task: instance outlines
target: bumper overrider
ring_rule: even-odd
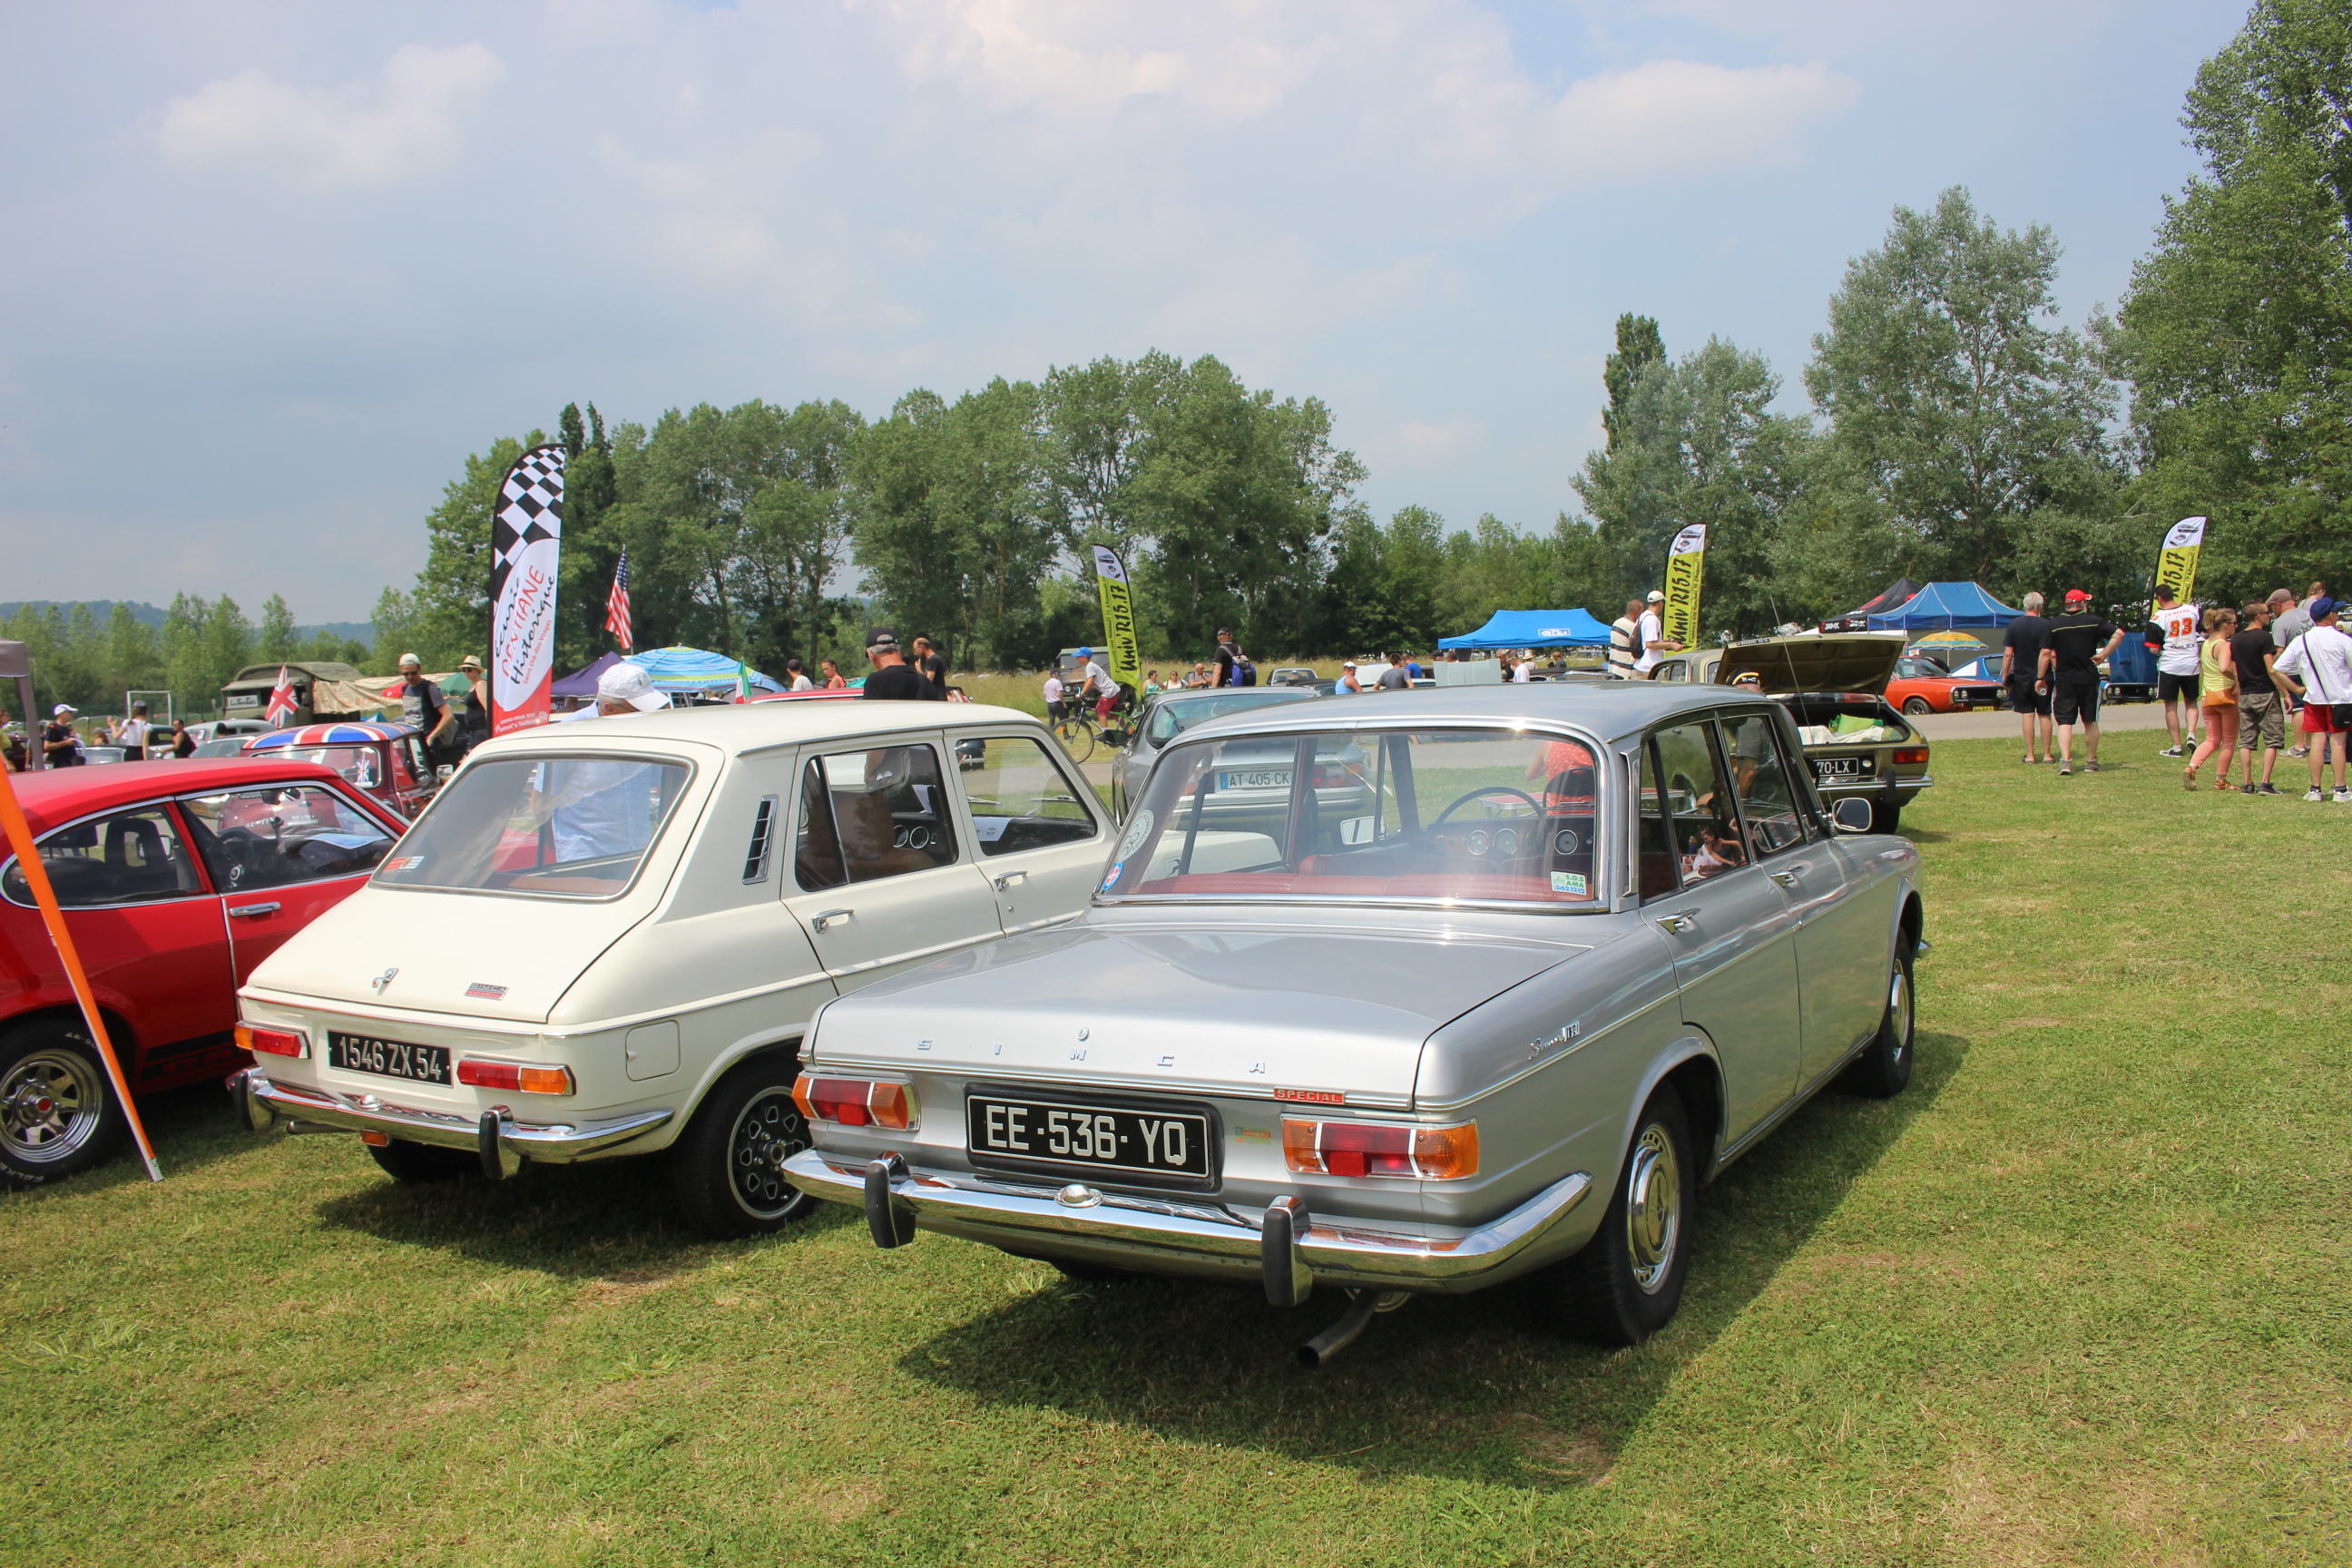
[[[381,1134],[405,1142],[478,1152],[482,1157],[485,1175],[513,1175],[526,1160],[565,1163],[636,1139],[671,1121],[675,1111],[664,1108],[602,1121],[543,1123],[518,1121],[505,1107],[494,1108],[473,1119],[453,1112],[394,1104],[374,1094],[356,1094],[272,1082],[258,1067],[233,1074],[227,1085],[248,1127],[259,1132],[282,1121],[289,1133],[347,1131]]]
[[[1058,1187],[992,1175],[914,1170],[897,1153],[860,1163],[807,1149],[786,1160],[783,1173],[800,1190],[818,1198],[862,1207],[877,1247],[902,1247],[920,1229],[958,1236],[1013,1252],[1157,1272],[1262,1280],[1271,1303],[1295,1305],[1318,1283],[1360,1289],[1462,1293],[1492,1283],[1549,1236],[1591,1192],[1590,1173],[1569,1174],[1496,1220],[1472,1228],[1315,1216],[1300,1197],[1284,1196],[1262,1210],[1201,1200],[1100,1191],[1077,1184]]]

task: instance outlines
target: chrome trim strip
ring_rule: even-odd
[[[479,1116],[383,1103],[369,1109],[357,1102],[366,1097],[271,1082],[257,1068],[243,1074],[243,1098],[278,1116],[338,1131],[381,1131],[412,1142],[467,1150],[478,1149]],[[664,1108],[600,1121],[545,1124],[502,1119],[499,1143],[505,1152],[546,1162],[563,1163],[631,1141],[673,1120],[675,1111]]]
[[[1076,1211],[1056,1202],[1055,1187],[912,1168],[887,1185],[891,1201],[911,1206],[919,1226],[1017,1247],[1064,1239],[1225,1268],[1242,1278],[1262,1277],[1262,1215],[1229,1207],[1105,1192],[1098,1205]],[[1381,1284],[1398,1289],[1454,1289],[1500,1268],[1530,1247],[1575,1209],[1593,1188],[1589,1172],[1564,1176],[1499,1218],[1474,1228],[1331,1219],[1317,1214],[1295,1243],[1299,1262],[1318,1279],[1338,1283]],[[783,1172],[800,1189],[822,1199],[864,1206],[869,1163],[850,1163],[811,1149],[788,1159]]]
[[[1412,1108],[1416,1113],[1434,1116],[1458,1113],[1540,1071],[1570,1058],[1587,1047],[1669,1005],[1675,1005],[1679,1021],[1680,991],[1671,988],[1652,1003],[1580,1037],[1565,1049],[1548,1053],[1469,1095],[1444,1101],[1415,1099]]]

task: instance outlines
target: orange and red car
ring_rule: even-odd
[[[1914,717],[1929,713],[1995,709],[2006,705],[2006,692],[1998,681],[1955,676],[1927,658],[1906,655],[1897,659],[1885,693],[1887,703]]]

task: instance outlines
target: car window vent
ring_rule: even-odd
[[[779,796],[771,795],[761,798],[758,804],[741,879],[747,885],[761,883],[767,879],[775,818]]]

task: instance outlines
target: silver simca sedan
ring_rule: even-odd
[[[361,889],[263,963],[241,991],[237,1038],[259,1061],[235,1086],[253,1128],[357,1134],[394,1180],[514,1175],[526,1162],[566,1163],[669,1150],[673,1190],[690,1222],[719,1237],[774,1230],[815,1207],[782,1177],[781,1160],[808,1142],[793,1095],[803,1031],[819,1003],[918,963],[1072,918],[1087,905],[1112,828],[1095,796],[1033,717],[980,705],[857,701],[710,707],[551,724],[480,745]]]
[[[1293,1305],[1321,1282],[1356,1298],[1345,1319],[1301,1351],[1311,1365],[1414,1292],[1461,1292],[1537,1275],[1566,1327],[1603,1343],[1636,1342],[1669,1321],[1684,1287],[1696,1188],[1833,1079],[1878,1097],[1901,1091],[1913,1068],[1912,959],[1922,947],[1917,849],[1902,838],[1868,835],[1863,802],[1823,810],[1785,707],[1727,690],[1639,683],[1434,689],[1373,702],[1284,704],[1202,723],[1165,747],[1099,870],[1090,909],[1072,925],[953,954],[824,1006],[811,1026],[796,1094],[814,1139],[784,1170],[805,1193],[862,1207],[877,1245],[897,1247],[925,1229],[976,1239],[1084,1277],[1136,1272],[1257,1280],[1275,1305]],[[1267,756],[1288,758],[1285,797],[1265,800]],[[1221,812],[1217,796],[1237,784],[1254,809]],[[1353,777],[1335,811],[1332,768]]]

